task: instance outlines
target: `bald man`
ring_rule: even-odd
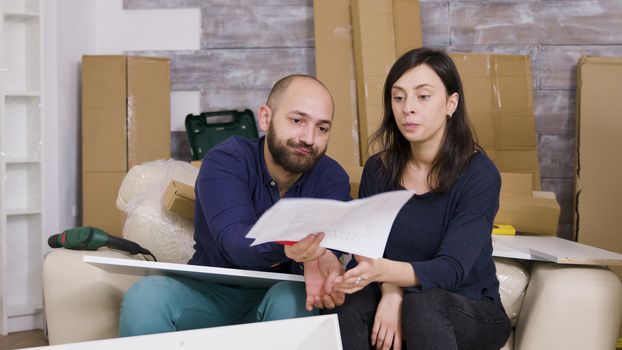
[[[260,107],[258,113],[259,126],[265,132],[265,136],[254,140],[232,137],[211,149],[205,156],[196,182],[195,231],[195,253],[188,264],[276,272],[302,274],[304,269],[305,283],[282,281],[269,288],[252,288],[218,284],[181,277],[161,276],[148,276],[138,281],[125,295],[121,309],[119,334],[125,336],[156,333],[316,315],[321,308],[332,308],[343,303],[345,296],[332,290],[332,280],[344,271],[335,252],[318,247],[323,234],[312,234],[298,244],[286,248],[274,242],[251,247],[252,240],[244,237],[260,216],[280,199],[302,197],[350,200],[348,175],[336,162],[324,154],[328,143],[334,110],[332,97],[324,85],[313,77],[304,75],[290,75],[276,82],[265,104]]]

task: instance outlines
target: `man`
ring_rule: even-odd
[[[260,216],[282,197],[310,197],[349,200],[349,186],[347,174],[335,161],[324,155],[328,142],[334,109],[332,98],[324,85],[313,77],[302,75],[291,75],[275,83],[266,103],[259,108],[258,118],[260,128],[266,133],[265,137],[253,140],[233,137],[211,149],[203,160],[196,184],[195,233],[195,253],[188,264],[267,271],[302,273],[300,261],[304,263],[305,285],[295,282],[280,282],[269,288],[251,288],[223,285],[181,277],[149,276],[136,283],[125,296],[121,308],[119,334],[125,336],[164,332],[306,316],[317,314],[317,308],[332,308],[343,303],[344,295],[332,291],[332,280],[344,271],[334,253],[318,246],[324,234],[311,234],[297,244],[287,246],[271,243],[250,247],[252,240],[244,237]]]

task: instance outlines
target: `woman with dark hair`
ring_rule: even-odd
[[[477,143],[469,124],[460,77],[451,58],[442,51],[422,48],[408,51],[393,64],[384,86],[384,113],[381,125],[372,138],[372,143],[379,151],[366,162],[359,191],[360,198],[388,191],[406,189],[416,193],[399,212],[392,226],[383,258],[376,260],[357,256],[357,265],[336,280],[338,290],[347,293],[346,302],[337,309],[344,349],[401,349],[404,341],[407,349],[500,349],[510,335],[511,325],[501,304],[492,252],[491,232],[499,201],[500,179],[498,171]]]

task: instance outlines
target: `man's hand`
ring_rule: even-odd
[[[343,268],[341,264],[333,253],[328,251],[317,260],[304,263],[304,275],[305,279],[307,296],[306,305],[307,310],[311,311],[315,307],[319,309],[326,308],[331,309],[342,304],[345,300],[345,294],[334,290],[334,280],[343,273]]]
[[[285,255],[289,258],[297,262],[306,262],[315,260],[321,257],[326,252],[325,248],[319,246],[320,242],[324,237],[324,232],[310,234],[302,240],[290,246],[287,245],[284,247]]]
[[[332,252],[329,251],[322,255],[318,261],[320,271],[325,277],[323,303],[326,308],[331,309],[344,303],[345,299],[345,294],[342,292],[335,291],[335,280],[344,274],[344,268],[342,264]]]
[[[403,294],[403,289],[400,287],[383,283],[382,288],[382,296],[377,309],[375,316],[371,334],[371,342],[377,350],[389,350],[393,345],[393,350],[400,350],[402,345],[402,332],[401,321]]]

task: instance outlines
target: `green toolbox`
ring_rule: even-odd
[[[253,112],[248,109],[243,110],[232,110],[209,112],[204,112],[197,115],[188,114],[185,119],[185,126],[192,154],[192,160],[201,160],[210,148],[232,136],[240,136],[248,138],[254,138],[258,137],[258,132]]]

